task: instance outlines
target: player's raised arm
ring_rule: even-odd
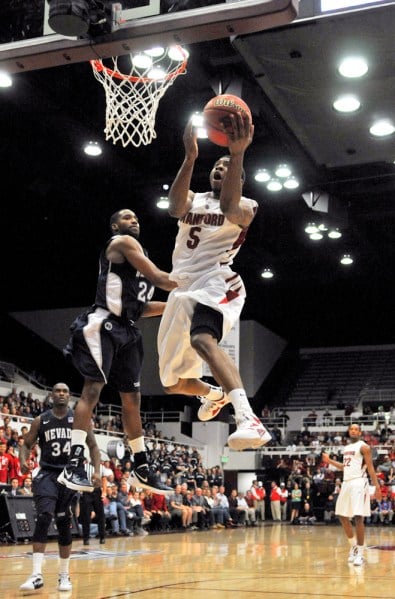
[[[185,127],[183,138],[185,153],[184,160],[169,191],[169,214],[174,217],[179,218],[186,214],[191,206],[194,195],[194,193],[189,189],[193,172],[194,165],[198,155],[197,135],[192,123],[192,118]]]
[[[255,214],[251,206],[241,202],[243,179],[243,164],[245,151],[252,142],[254,128],[248,116],[239,114],[229,114],[232,124],[232,128],[231,132],[226,131],[223,125],[223,131],[228,135],[230,156],[227,173],[222,185],[220,196],[220,202],[221,210],[232,223],[237,224],[244,228],[249,226],[253,219]]]

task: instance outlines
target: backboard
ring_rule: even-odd
[[[100,57],[120,56],[158,44],[163,46],[182,45],[234,36],[261,31],[288,24],[295,19],[298,13],[299,0],[231,0],[214,4],[208,0],[207,5],[189,9],[181,10],[160,14],[161,8],[160,0],[140,0],[136,8],[136,1],[125,0],[122,4],[122,21],[118,30],[98,36],[86,38],[69,38],[53,33],[48,25],[48,6],[46,1],[40,0],[33,2],[26,0],[2,0],[0,11],[0,57],[0,69],[12,73],[21,72],[86,61]]]

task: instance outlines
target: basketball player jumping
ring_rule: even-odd
[[[343,463],[339,462],[330,458],[326,452],[322,454],[323,461],[343,471],[343,480],[336,504],[335,512],[341,522],[350,547],[348,562],[360,567],[364,562],[364,518],[370,516],[371,512],[370,507],[369,482],[367,474],[369,474],[371,482],[375,487],[375,495],[377,499],[381,498],[380,487],[373,464],[370,447],[361,439],[362,432],[359,424],[353,423],[348,428],[348,434],[352,442],[343,448]],[[355,523],[355,536],[352,528],[351,517]]]
[[[206,421],[215,417],[224,405],[230,402],[234,407],[237,429],[228,439],[228,445],[234,449],[258,448],[271,440],[271,436],[252,411],[238,371],[232,359],[217,344],[225,337],[239,317],[245,300],[245,289],[240,276],[231,270],[232,263],[243,242],[257,209],[257,202],[242,196],[244,154],[253,137],[253,127],[247,118],[232,114],[232,132],[228,135],[230,155],[217,160],[210,174],[211,191],[204,193],[194,193],[189,188],[195,162],[198,156],[197,136],[191,121],[187,124],[183,138],[186,156],[169,192],[170,215],[177,218],[179,229],[173,254],[173,269],[169,277],[179,285],[169,295],[158,333],[159,366],[162,385],[168,394],[198,395],[202,402],[198,415],[200,419]],[[212,386],[201,380],[203,359],[208,365],[220,388]]]
[[[75,409],[71,451],[69,462],[60,475],[58,481],[74,490],[91,492],[93,488],[83,467],[85,439],[90,426],[93,410],[98,402],[102,388],[109,382],[119,391],[122,403],[122,421],[124,430],[128,437],[134,460],[134,473],[130,483],[139,487],[148,488],[157,493],[172,493],[173,489],[164,485],[152,475],[147,461],[140,410],[140,377],[143,355],[141,333],[135,323],[142,316],[156,316],[162,314],[165,302],[151,301],[155,285],[165,290],[173,289],[177,284],[170,281],[168,273],[161,271],[148,257],[138,240],[140,228],[137,216],[132,210],[124,209],[113,214],[110,220],[110,227],[113,235],[107,242],[100,255],[100,264],[95,303],[90,309],[78,316],[71,327],[71,338],[64,351],[84,378],[84,383],[80,399]]]

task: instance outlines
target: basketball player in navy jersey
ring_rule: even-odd
[[[157,316],[162,314],[166,302],[151,301],[155,286],[167,291],[176,287],[176,283],[170,281],[168,273],[161,271],[147,256],[146,252],[138,241],[140,230],[137,215],[131,209],[122,209],[113,214],[109,222],[112,234],[101,253],[95,303],[92,308],[77,317],[71,327],[71,338],[64,353],[71,358],[74,365],[85,379],[80,400],[75,408],[71,453],[68,465],[59,476],[59,482],[74,490],[91,492],[93,488],[86,475],[83,465],[84,457],[83,452],[85,439],[91,421],[93,410],[98,402],[102,388],[109,382],[118,390],[122,403],[122,418],[124,431],[128,437],[134,460],[134,472],[130,481],[132,485],[149,489],[157,493],[170,493],[174,490],[162,484],[150,471],[147,461],[140,410],[140,377],[143,355],[141,334],[135,323],[141,317]]]
[[[38,442],[40,450],[39,469],[33,478],[33,499],[35,504],[37,516],[33,537],[33,566],[31,576],[20,586],[21,590],[35,590],[43,587],[44,583],[42,572],[42,567],[47,540],[47,534],[52,520],[54,518],[58,532],[59,562],[58,591],[72,591],[72,586],[69,576],[69,562],[72,542],[71,523],[71,507],[75,493],[59,483],[57,477],[67,463],[71,444],[71,435],[73,420],[73,413],[69,406],[70,393],[68,386],[63,383],[57,383],[52,390],[53,407],[35,418],[29,430],[24,436],[24,443],[20,449],[20,459],[21,469],[23,473],[29,472],[28,462],[32,448]],[[94,484],[100,484],[100,452],[93,433],[90,429],[87,435],[86,442],[90,451],[90,455],[94,469]]]
[[[224,405],[231,403],[234,407],[237,430],[228,437],[228,446],[237,450],[260,447],[271,440],[271,436],[251,409],[239,372],[230,356],[219,347],[219,343],[229,332],[239,317],[245,300],[245,289],[240,276],[230,268],[245,238],[258,206],[256,201],[242,196],[244,154],[252,140],[254,130],[248,119],[239,115],[230,115],[233,130],[227,134],[229,155],[218,158],[210,174],[211,192],[195,193],[189,188],[198,151],[197,136],[191,120],[187,125],[183,136],[185,157],[169,192],[169,214],[178,219],[178,231],[173,254],[173,267],[170,277],[177,282],[178,288],[170,293],[159,329],[158,342],[160,377],[165,391],[172,394],[198,395],[202,403],[198,413],[200,419],[206,421],[215,417]],[[207,363],[220,389],[201,380],[203,360]]]

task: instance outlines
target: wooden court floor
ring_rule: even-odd
[[[250,598],[262,597],[273,599],[326,599],[351,597],[375,599],[395,599],[395,527],[367,527],[366,542],[366,564],[358,568],[347,563],[348,550],[340,526],[295,526],[269,522],[260,527],[150,535],[145,537],[107,538],[105,545],[99,545],[98,540],[91,539],[89,547],[83,547],[81,539],[74,540],[70,571],[74,590],[68,593],[56,591],[57,574],[57,544],[53,541],[49,542],[43,571],[45,583],[44,588],[28,593],[19,591],[19,585],[31,574],[31,544],[0,545],[0,597],[6,599],[33,595],[42,599],[64,598],[95,599],[131,598],[136,599],[187,599]]]

